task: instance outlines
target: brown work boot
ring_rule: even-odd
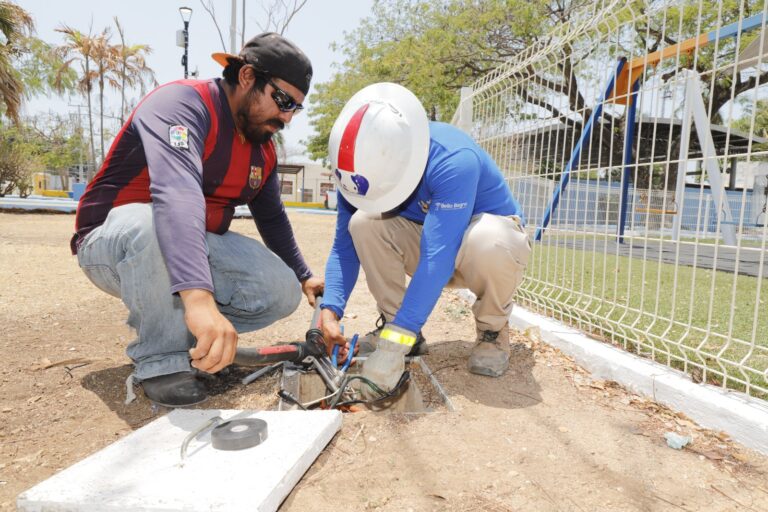
[[[376,328],[365,335],[359,338],[357,355],[361,357],[367,356],[375,350],[379,340],[379,336],[387,321],[382,313],[376,322]],[[407,357],[423,355],[428,354],[428,348],[425,342],[425,339],[420,331],[417,335],[416,343],[406,355]]]
[[[468,368],[470,372],[475,374],[494,377],[500,377],[505,373],[509,366],[510,349],[509,338],[509,328],[507,323],[499,332],[477,330],[477,338],[476,343],[471,352],[468,361]]]

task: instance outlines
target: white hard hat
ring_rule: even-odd
[[[394,209],[406,200],[416,188],[425,170],[429,151],[429,125],[425,110],[415,95],[404,87],[393,83],[378,83],[366,87],[355,94],[344,107],[332,128],[329,140],[329,155],[338,190],[351,205],[369,213],[380,213]]]

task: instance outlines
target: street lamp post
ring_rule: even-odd
[[[180,7],[179,11],[184,24],[183,35],[183,43],[184,53],[182,57],[182,64],[184,68],[184,78],[186,79],[188,76],[188,54],[189,32],[188,33],[189,24],[192,14],[192,9],[188,7]]]

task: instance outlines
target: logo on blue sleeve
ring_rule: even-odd
[[[467,202],[456,203],[458,202],[437,202],[433,204],[435,210],[460,210],[465,209],[469,206]]]

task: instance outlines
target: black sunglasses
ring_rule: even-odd
[[[272,98],[281,112],[297,112],[303,109],[303,105],[299,103],[289,94],[280,88],[271,80],[267,82],[272,86],[274,90],[271,95]]]

